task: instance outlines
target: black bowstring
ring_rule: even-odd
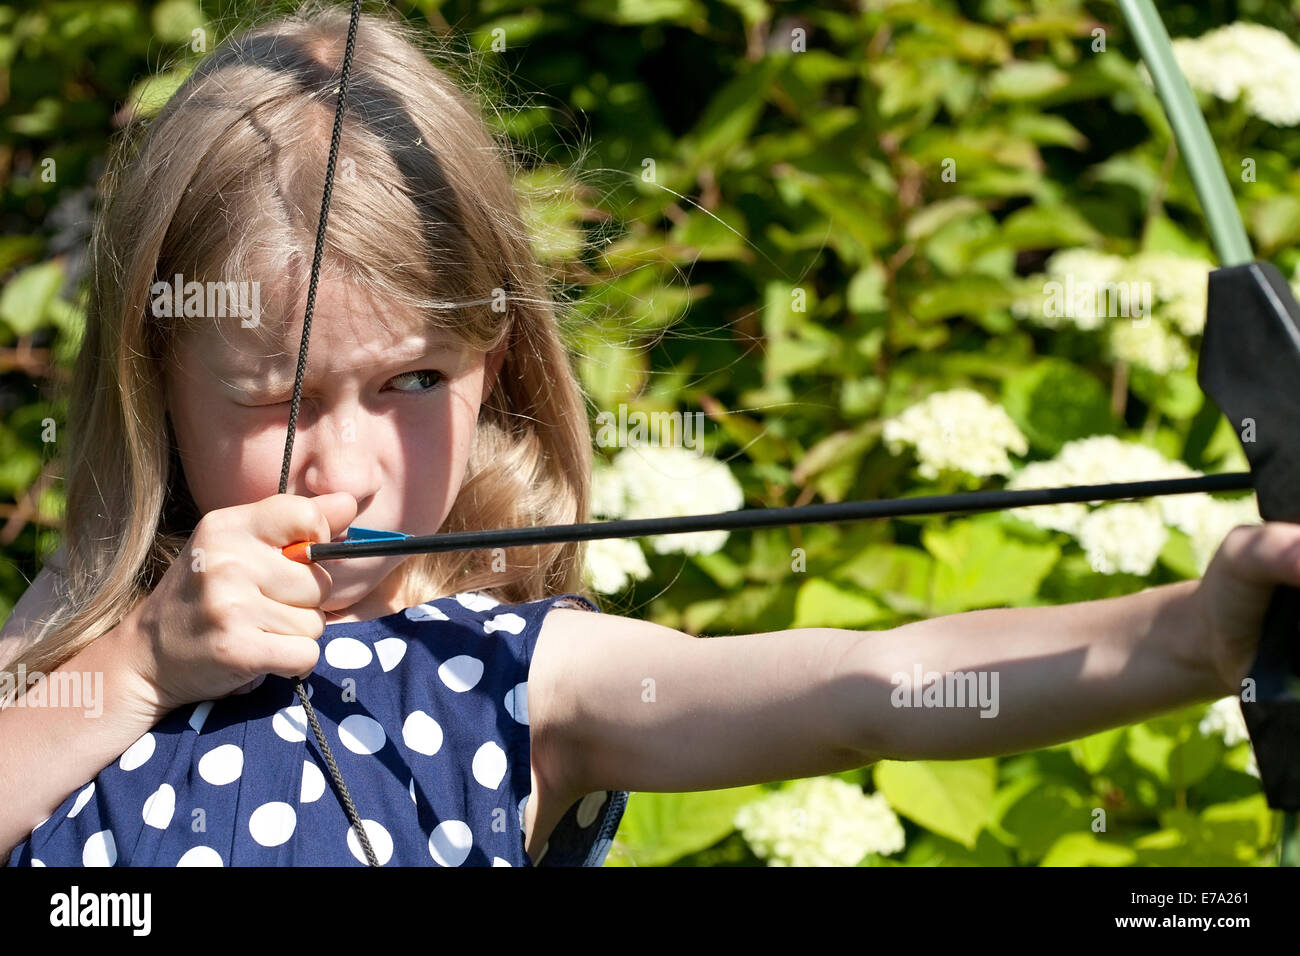
[[[353,0],[345,48],[337,91],[337,102],[324,182],[321,209],[306,301],[305,314],[296,370],[279,489],[280,494],[286,494],[308,348],[310,331],[320,270],[334,175],[341,136],[342,121],[356,33],[360,15],[361,0]],[[370,866],[380,865],[306,692],[302,678],[295,678],[295,690],[329,769],[341,801]]]

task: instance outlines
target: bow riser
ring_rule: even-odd
[[[1251,466],[1260,514],[1265,521],[1300,522],[1300,307],[1279,271],[1269,263],[1256,262],[1214,270],[1210,275],[1207,315],[1199,362],[1198,382],[1230,420]],[[1268,805],[1290,812],[1300,808],[1300,589],[1283,585],[1276,590],[1267,609],[1260,645],[1250,676],[1254,687],[1243,688],[1242,710],[1253,745]]]

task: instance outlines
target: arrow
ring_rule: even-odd
[[[1253,489],[1251,473],[1235,472],[1194,477],[1059,488],[989,491],[776,508],[756,508],[694,516],[635,519],[416,536],[395,532],[350,527],[344,542],[297,542],[281,548],[285,556],[301,563],[344,558],[426,553],[587,540],[740,529],[948,513],[964,513],[1053,504],[1141,498],[1164,495]]]

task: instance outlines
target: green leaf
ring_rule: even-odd
[[[1049,455],[1055,455],[1066,442],[1094,435],[1111,433],[1115,427],[1108,393],[1096,379],[1066,360],[1047,357],[1019,373],[1008,378],[1003,382],[1002,403],[1006,411],[1034,447]]]
[[[888,306],[886,295],[887,278],[883,265],[877,260],[872,260],[868,265],[855,272],[846,289],[846,303],[849,309],[859,314],[886,310]]]
[[[735,814],[744,805],[765,795],[767,791],[761,785],[740,788],[686,793],[633,793],[630,797],[615,840],[617,852],[611,852],[609,865],[663,866],[689,854],[713,845],[733,831]]]
[[[975,848],[978,834],[990,820],[996,781],[996,761],[992,759],[945,762],[921,761],[910,762],[882,761],[875,765],[873,775],[876,788],[882,792],[894,810],[926,828],[970,848]]]
[[[1090,774],[1097,774],[1105,768],[1120,749],[1125,740],[1127,729],[1123,727],[1117,727],[1071,741],[1068,746],[1072,757],[1077,765]]]
[[[922,321],[930,321],[956,315],[970,315],[1009,305],[1014,299],[1013,294],[1002,281],[989,275],[969,274],[945,281],[930,283],[909,301],[908,309],[915,318]]]
[[[1197,578],[1202,574],[1195,557],[1190,538],[1186,534],[1175,528],[1169,528],[1166,542],[1159,556],[1159,561],[1165,566],[1184,579]]]
[[[680,155],[686,158],[691,172],[701,166],[716,164],[735,151],[744,142],[764,108],[768,91],[783,64],[779,58],[770,58],[747,66],[744,72],[727,83],[712,100],[695,126],[680,145]]]
[[[1281,247],[1295,244],[1300,238],[1300,197],[1284,194],[1253,203],[1247,215],[1251,230],[1259,244],[1258,253],[1261,257],[1270,256]]]
[[[1062,835],[1089,827],[1092,819],[1092,808],[1083,795],[1073,788],[1050,779],[1019,781],[1014,788],[1014,796],[999,807],[998,822],[1000,828],[1014,838],[1018,847],[1028,860],[1040,858]]]
[[[1199,259],[1211,262],[1217,262],[1217,256],[1207,244],[1189,236],[1178,226],[1167,217],[1162,215],[1154,215],[1148,220],[1146,228],[1142,236],[1141,252],[1169,252],[1188,258]]]
[[[1059,548],[1053,544],[1035,545],[1008,538],[995,520],[956,520],[946,528],[931,525],[922,532],[922,540],[926,548],[936,559],[932,590],[932,604],[937,614],[948,614],[975,608],[1020,604],[1033,597],[1060,555]]]
[[[1093,834],[1076,832],[1063,835],[1053,844],[1038,864],[1043,867],[1114,866],[1131,866],[1137,861],[1137,854],[1133,849],[1118,843],[1104,842]]]
[[[1169,760],[1178,742],[1171,736],[1154,731],[1148,723],[1141,723],[1130,728],[1127,745],[1127,753],[1134,762],[1149,772],[1165,785],[1170,785]]]
[[[909,843],[902,864],[908,866],[958,866],[981,867],[1006,867],[1015,865],[1015,861],[1005,846],[986,830],[981,830],[973,850],[959,843],[931,833],[926,833]]]
[[[1027,138],[1040,145],[1064,146],[1077,150],[1084,150],[1089,142],[1069,121],[1057,115],[1031,112],[1022,112],[1014,115],[1009,121],[1008,128],[1012,133]]]
[[[45,324],[48,307],[58,293],[64,281],[65,271],[62,263],[58,261],[48,261],[24,269],[6,284],[0,296],[0,318],[18,335],[29,335]]]
[[[835,431],[819,441],[803,455],[792,474],[792,479],[801,486],[812,477],[837,464],[848,462],[858,462],[864,453],[877,444],[882,428],[881,422],[873,420],[856,429]]]
[[[0,273],[7,272],[23,260],[36,256],[42,251],[43,243],[39,236],[0,236]]]
[[[1048,61],[1013,61],[993,72],[988,81],[987,90],[989,97],[995,101],[1030,102],[1047,97],[1069,85],[1071,76]]]
[[[158,39],[166,43],[184,43],[189,44],[192,40],[192,30],[205,27],[206,20],[198,4],[191,0],[163,0],[152,12],[151,18],[154,32]]]
[[[579,371],[585,388],[594,396],[601,407],[607,409],[615,408],[620,402],[629,401],[639,393],[647,373],[647,356],[643,350],[623,348],[598,341],[591,341],[587,346],[587,350],[579,362]]]
[[[791,627],[864,628],[893,617],[893,613],[865,594],[855,589],[840,586],[820,578],[812,578],[805,582],[799,591],[795,607],[795,617]]]
[[[877,545],[866,549],[836,569],[835,576],[851,581],[872,592],[899,612],[914,616],[928,616],[931,610],[929,596],[931,579],[935,562],[927,553],[919,549],[900,545]]]
[[[683,224],[673,229],[669,237],[671,241],[695,250],[695,258],[708,261],[742,260],[749,256],[748,243],[744,237],[749,231],[743,217],[737,210],[727,207],[712,213],[698,210],[691,213]]]
[[[187,79],[192,69],[192,64],[187,64],[175,69],[146,77],[134,84],[127,96],[123,110],[130,119],[152,116],[162,108]]]
[[[1004,220],[996,237],[983,243],[989,247],[1004,247],[1018,250],[1092,246],[1102,238],[1095,228],[1075,210],[1065,206],[1052,206],[1035,204],[1016,211]]]

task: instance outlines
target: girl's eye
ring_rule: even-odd
[[[425,369],[400,374],[391,380],[395,382],[401,381],[418,382],[422,380],[425,384],[424,390],[432,389],[443,382],[443,374],[435,370]],[[398,391],[416,391],[422,389],[416,388],[399,388]]]

